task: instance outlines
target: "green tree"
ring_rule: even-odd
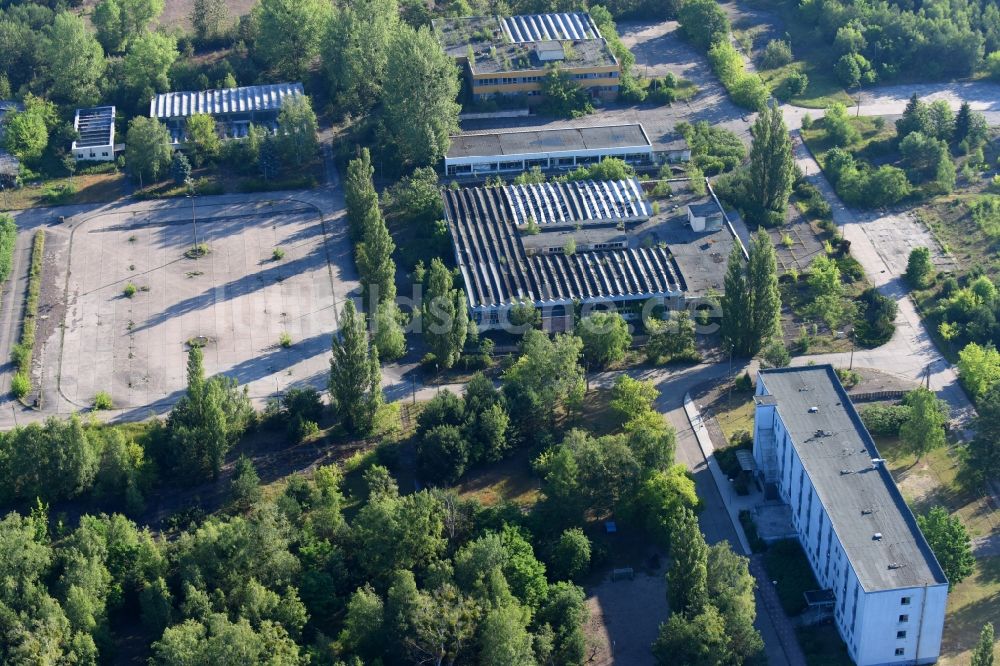
[[[933,265],[931,261],[929,248],[925,247],[917,247],[912,249],[909,255],[905,276],[907,280],[913,288],[922,289],[927,287],[930,281],[933,270]]]
[[[233,501],[239,509],[244,511],[262,498],[262,490],[260,484],[260,478],[252,461],[242,454],[235,463],[233,475],[230,481],[230,495]]]
[[[469,330],[469,323],[464,291],[453,288],[453,275],[440,259],[434,258],[427,276],[427,283],[422,310],[422,329],[426,340],[441,368],[450,368],[461,356]]]
[[[659,396],[659,392],[652,381],[635,379],[623,373],[616,380],[612,390],[612,398],[610,405],[618,414],[623,423],[643,415],[644,413],[652,410],[653,401]]]
[[[694,513],[688,509],[682,509],[673,522],[671,529],[671,565],[667,573],[668,591],[668,599],[672,613],[693,616],[703,612],[709,604],[708,589],[708,547],[698,525],[697,519]]]
[[[842,85],[846,88],[854,88],[866,84],[875,83],[876,75],[869,62],[865,57],[858,53],[850,53],[841,56],[834,66],[834,71]]]
[[[516,604],[507,604],[486,612],[479,628],[481,637],[481,653],[479,663],[483,666],[532,666],[536,663],[533,651],[532,635],[527,628],[531,615],[529,611]]]
[[[974,424],[975,436],[968,446],[965,467],[976,479],[983,480],[1000,476],[1000,383],[994,383],[979,398],[976,404],[977,414]]]
[[[931,390],[921,387],[911,391],[906,395],[905,402],[910,408],[910,416],[900,427],[900,436],[907,450],[915,455],[918,460],[935,448],[939,448],[945,444],[945,426],[947,415],[947,407]]]
[[[336,9],[325,38],[323,53],[325,70],[333,92],[344,107],[357,111],[365,111],[383,96],[382,84],[385,79],[389,63],[389,49],[392,36],[399,26],[399,8],[396,0],[362,0],[344,5]]]
[[[363,435],[369,433],[374,425],[375,412],[382,403],[381,372],[376,349],[370,346],[363,317],[357,312],[352,300],[347,299],[341,312],[339,332],[333,336],[333,351],[329,383],[329,388],[334,407],[348,432]]]
[[[332,4],[324,0],[260,0],[253,8],[252,15],[258,31],[254,52],[274,74],[287,80],[302,79],[319,54],[322,40],[332,14]]]
[[[473,600],[465,596],[452,585],[444,585],[430,593],[424,592],[420,593],[410,621],[414,632],[406,640],[412,659],[418,663],[454,663],[468,647],[475,635],[479,610]]]
[[[203,42],[215,40],[226,34],[231,22],[231,18],[226,0],[194,0],[189,18],[194,29],[196,37]]]
[[[583,341],[583,355],[586,360],[598,367],[606,367],[611,364],[623,360],[627,351],[631,345],[632,339],[628,324],[618,312],[596,312],[584,318],[577,324],[575,333]]]
[[[417,445],[417,460],[422,476],[431,482],[449,485],[454,484],[464,473],[469,462],[469,447],[458,427],[454,425],[439,425],[424,433]]]
[[[383,108],[386,137],[402,161],[420,166],[435,163],[448,149],[451,135],[458,131],[458,115],[460,107],[456,100],[459,89],[458,73],[452,58],[447,55],[435,35],[427,27],[416,30],[402,23],[390,39],[384,85]]]
[[[775,103],[766,106],[758,116],[751,129],[752,141],[748,171],[751,186],[747,190],[750,199],[747,212],[750,221],[762,226],[772,226],[783,221],[794,178],[794,164],[790,137],[780,108]]]
[[[123,51],[130,41],[141,35],[162,12],[164,7],[164,0],[101,0],[95,5],[92,21],[96,29],[98,39],[106,51],[115,53]]]
[[[82,18],[65,10],[56,15],[51,25],[46,28],[43,37],[39,41],[39,56],[44,66],[48,92],[54,100],[67,104],[94,105],[100,97],[98,84],[105,70],[105,57],[100,44],[91,34]]]
[[[166,174],[172,159],[172,154],[170,133],[164,125],[156,119],[139,116],[130,121],[126,141],[126,150],[125,155],[126,167],[132,176],[147,183],[153,183]]]
[[[382,630],[384,614],[384,603],[369,583],[355,591],[348,602],[344,622],[344,627],[338,640],[342,645],[353,653],[369,659],[377,658],[381,651]]]
[[[974,401],[978,401],[989,389],[1000,381],[1000,353],[991,345],[982,346],[976,343],[969,343],[959,353],[958,370],[959,378],[966,389],[970,394]]]
[[[919,527],[930,545],[948,580],[950,589],[972,574],[975,564],[975,558],[972,552],[970,538],[959,516],[950,516],[943,506],[935,506],[926,514],[916,517]]]
[[[834,146],[845,147],[853,144],[860,140],[860,133],[851,121],[844,105],[836,102],[828,108],[823,119],[823,123],[828,139]]]
[[[384,302],[379,304],[373,322],[374,327],[373,336],[373,343],[378,350],[380,361],[392,361],[400,358],[406,353],[406,338],[401,322],[402,314],[395,302]]]
[[[384,221],[377,199],[372,199],[370,207],[363,214],[361,221],[361,241],[356,247],[356,261],[365,295],[370,307],[374,308],[381,304],[392,303],[396,294],[395,281],[396,265],[391,256],[396,247]]]
[[[348,225],[351,236],[355,241],[360,240],[363,232],[363,222],[369,211],[373,208],[377,208],[379,203],[378,195],[374,187],[372,179],[374,173],[368,148],[364,147],[357,158],[351,160],[348,164],[345,185],[345,202]]]
[[[540,109],[544,114],[559,118],[577,118],[593,113],[593,107],[589,95],[576,81],[570,73],[558,66],[549,66],[541,82],[541,91],[543,99]]]
[[[718,610],[709,604],[703,611],[688,615],[673,611],[665,623],[661,624],[657,638],[652,647],[657,664],[664,666],[675,664],[684,664],[688,666],[719,666],[726,663],[727,641],[725,624]]]
[[[776,255],[772,241],[765,230],[759,229],[752,238],[749,250],[749,260],[747,272],[747,281],[750,303],[747,354],[755,354],[780,332],[780,322],[781,300],[778,283]]]
[[[26,112],[17,112],[11,113],[4,118],[3,147],[10,153],[26,164],[33,165],[41,158],[48,145],[49,135],[45,120],[40,114]]]
[[[214,117],[206,113],[194,113],[186,119],[185,128],[188,143],[195,166],[200,166],[205,163],[216,159],[221,153],[222,143]]]
[[[928,106],[920,100],[915,92],[908,102],[901,117],[895,123],[898,139],[902,140],[908,135],[914,132],[920,132],[926,135],[932,133],[932,126]]]
[[[726,635],[729,654],[736,663],[740,663],[763,650],[763,640],[754,626],[756,611],[754,592],[756,581],[749,571],[749,559],[733,552],[728,542],[723,541],[710,547],[708,554],[708,592],[713,605],[717,608],[726,626]]]
[[[503,390],[510,413],[518,415],[517,424],[522,434],[528,438],[535,436],[542,430],[547,430],[553,423],[557,408],[570,404],[582,399],[585,387],[583,370],[579,363],[583,343],[579,338],[569,335],[558,335],[552,340],[545,333],[533,329],[526,332],[522,340],[519,357],[505,372],[503,378]]]
[[[159,666],[174,666],[178,664],[207,664],[268,663],[290,665],[300,663],[299,647],[282,626],[270,620],[264,620],[257,629],[244,617],[233,623],[224,613],[213,613],[203,623],[190,619],[166,629],[161,638],[152,645],[152,656],[149,663]]]
[[[729,256],[724,281],[724,295],[722,302],[721,336],[724,348],[735,354],[743,353],[749,347],[746,330],[752,306],[749,291],[749,284],[744,257],[739,244],[734,244]]]
[[[714,0],[685,0],[681,5],[678,14],[678,18],[683,35],[697,47],[706,51],[715,43],[728,38],[730,31],[730,23],[724,11]]]
[[[181,151],[176,151],[173,155],[170,169],[171,175],[176,186],[183,186],[191,177],[192,168],[190,163],[186,156]]]
[[[994,662],[994,628],[992,622],[986,622],[983,627],[978,641],[971,657],[971,666],[993,666]]]
[[[123,61],[125,85],[138,96],[138,103],[146,102],[153,94],[169,90],[170,86],[169,72],[178,55],[177,42],[174,37],[158,32],[147,32],[137,37],[130,42]]]
[[[696,332],[693,320],[688,310],[671,311],[669,318],[664,322],[654,319],[647,320],[646,327],[648,335],[646,347],[647,358],[654,364],[676,358],[690,359],[697,358],[698,353],[696,347]]]
[[[394,493],[372,495],[365,506],[361,508],[351,525],[354,541],[360,545],[358,561],[365,572],[375,579],[383,579],[391,576],[394,570],[405,569],[423,569],[436,559],[446,546],[440,501],[430,493],[425,490],[401,497]]]
[[[309,98],[305,96],[293,96],[284,100],[278,119],[278,136],[279,148],[286,161],[298,166],[310,160],[315,156],[318,149],[318,123]]]
[[[839,268],[835,261],[824,255],[815,259],[810,267],[807,282],[813,302],[809,305],[809,311],[815,316],[822,318],[831,329],[835,328],[843,317],[846,307],[843,296],[842,276]]]
[[[586,573],[590,567],[591,553],[591,542],[580,528],[572,528],[563,531],[552,550],[551,562],[554,576],[560,580],[572,580]]]

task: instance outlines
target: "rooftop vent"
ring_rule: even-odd
[[[812,406],[808,408],[808,412],[811,413],[815,413],[819,412],[819,407],[817,406]]]
[[[905,565],[901,563],[893,562],[888,565],[888,569],[893,570],[903,568]]]
[[[868,508],[870,509],[862,509],[861,512],[862,515],[869,515],[873,514],[873,509]]]
[[[872,458],[871,461],[873,469],[878,468],[878,466],[887,461],[883,458]]]
[[[841,469],[840,474],[843,475],[848,475],[853,473],[853,471],[849,469]]]
[[[881,541],[881,540],[883,536],[881,532],[875,532],[873,536],[873,540],[877,541]]]

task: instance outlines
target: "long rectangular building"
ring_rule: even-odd
[[[795,529],[818,582],[834,599],[834,620],[853,660],[860,666],[934,663],[939,656],[948,594],[947,579],[831,365],[760,371],[756,390],[753,456],[766,493],[776,494],[790,506]]]
[[[541,310],[544,324],[551,329],[562,329],[567,318],[571,323],[574,304],[612,303],[622,310],[651,298],[675,299],[683,296],[684,282],[668,249],[660,247],[629,248],[625,234],[626,226],[647,220],[651,212],[637,181],[582,182],[495,187],[478,187],[443,190],[445,216],[454,244],[456,262],[464,281],[471,315],[483,330],[498,326],[512,306],[526,301]]]
[[[641,123],[609,126],[581,127],[466,134],[451,137],[450,147],[444,161],[446,176],[504,173],[519,173],[537,167],[543,169],[570,169],[599,162],[604,158],[613,157],[634,165],[647,164],[653,162],[653,147]]]

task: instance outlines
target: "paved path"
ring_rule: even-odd
[[[930,374],[930,386],[951,406],[952,418],[966,426],[974,412],[972,406],[959,384],[955,370],[941,355],[931,339],[901,278],[894,270],[869,233],[873,217],[860,217],[840,200],[814,158],[796,132],[793,136],[793,146],[796,162],[808,180],[818,188],[833,209],[833,218],[845,238],[851,242],[851,254],[863,267],[867,276],[881,293],[894,299],[898,305],[895,334],[887,344],[872,350],[855,350],[853,364],[865,367],[876,368],[907,379],[918,381]],[[797,362],[831,363],[839,367],[848,367],[851,357],[850,352],[797,358]]]

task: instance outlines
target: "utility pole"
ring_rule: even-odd
[[[197,255],[199,245],[198,240],[195,203],[196,192],[193,181],[189,176],[186,182],[188,188],[188,192],[187,196],[191,201],[192,220],[194,237],[194,251]]]

